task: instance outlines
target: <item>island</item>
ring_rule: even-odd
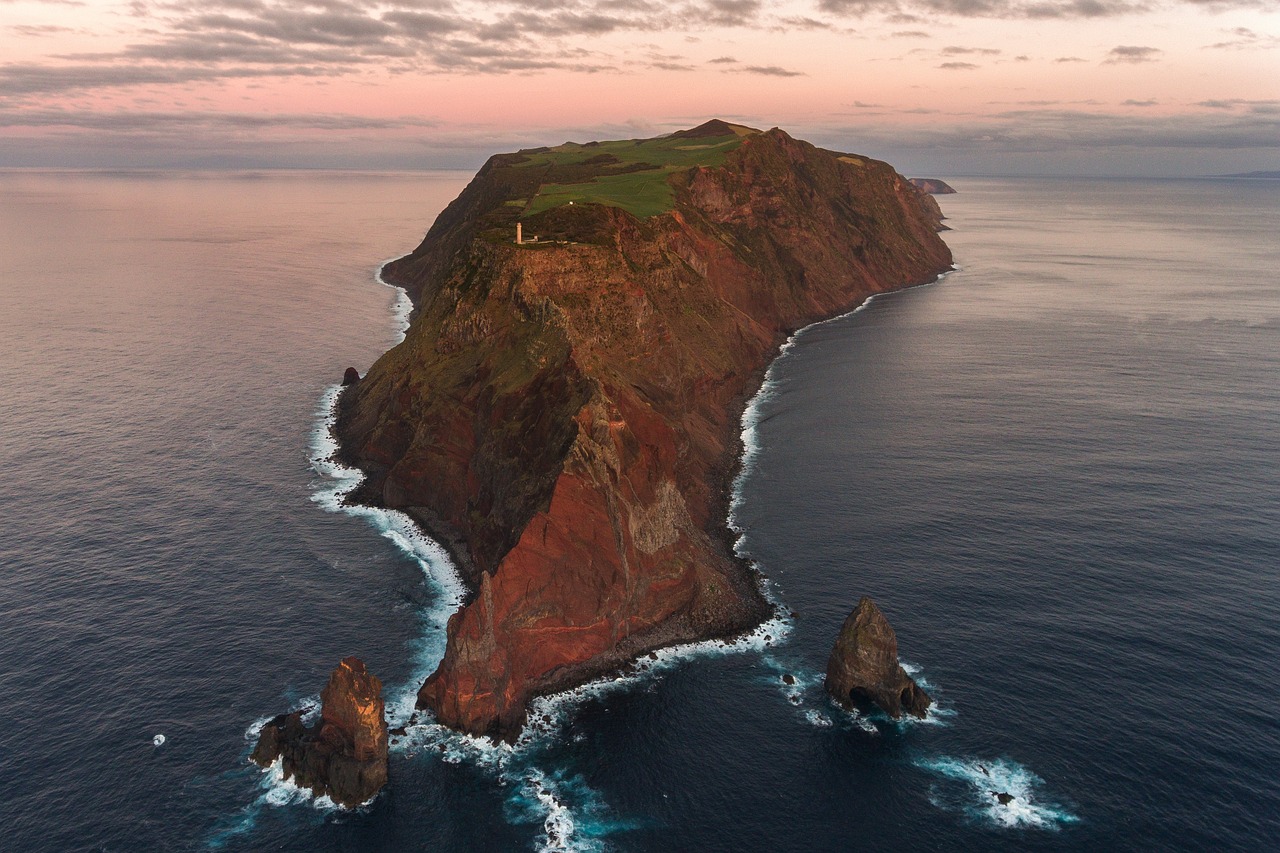
[[[383,279],[406,289],[415,305],[405,339],[342,390],[334,427],[341,459],[367,475],[348,500],[405,511],[449,550],[471,594],[448,622],[445,656],[418,693],[418,705],[455,730],[509,740],[518,736],[533,698],[581,685],[660,647],[741,634],[773,614],[754,571],[734,553],[725,518],[741,449],[741,414],[783,341],[802,326],[851,311],[873,294],[933,281],[952,266],[936,203],[882,161],[816,147],[775,128],[765,132],[715,119],[693,129],[648,139],[572,143],[493,156],[436,220],[417,250],[384,266]]]

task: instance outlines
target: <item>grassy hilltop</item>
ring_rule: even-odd
[[[649,139],[564,144],[495,156],[488,164],[490,185],[498,192],[484,201],[478,213],[478,231],[491,240],[510,240],[517,221],[525,222],[525,234],[590,242],[593,228],[583,205],[603,205],[622,209],[642,220],[674,209],[675,191],[668,178],[696,166],[722,166],[728,154],[737,149],[745,138],[761,131],[715,119],[693,129]]]
[[[651,139],[564,144],[553,148],[522,152],[529,160],[517,168],[543,172],[545,176],[535,196],[528,201],[521,216],[530,216],[568,203],[596,203],[619,207],[642,219],[673,209],[674,192],[667,179],[673,172],[691,167],[722,165],[727,153],[737,148],[744,137],[760,133],[754,129],[714,120],[691,130]]]

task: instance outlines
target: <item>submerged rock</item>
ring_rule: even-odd
[[[345,372],[342,383],[343,386],[348,386],[357,383],[361,378],[359,373],[355,367],[348,367]]]
[[[896,635],[881,611],[869,597],[863,597],[855,609],[844,622],[829,659],[825,683],[828,691],[846,709],[870,701],[896,719],[905,712],[922,719],[933,700],[906,673],[898,662]]]
[[[320,795],[328,795],[334,802],[346,807],[355,807],[373,798],[387,782],[388,736],[381,681],[367,671],[360,658],[347,657],[334,670],[322,694],[321,719],[314,727],[308,728],[302,721],[302,710],[279,715],[263,726],[250,760],[266,768],[280,757],[285,778]]]

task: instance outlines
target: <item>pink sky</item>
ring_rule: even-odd
[[[820,144],[887,158],[906,171],[948,174],[1194,174],[1280,168],[1280,0],[1228,0],[1224,2],[1093,0],[559,0],[531,4],[437,0],[354,3],[343,0],[196,0],[113,2],[0,0],[0,165],[151,166],[222,165],[419,168],[476,166],[491,152],[574,139],[651,136],[720,116],[761,127],[777,125]]]

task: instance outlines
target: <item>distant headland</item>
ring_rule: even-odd
[[[349,500],[404,510],[450,550],[472,595],[448,623],[446,655],[419,692],[418,704],[449,727],[510,740],[520,731],[531,699],[579,685],[658,647],[742,633],[772,614],[752,570],[734,555],[725,521],[731,483],[740,452],[740,416],[780,344],[799,327],[852,310],[872,294],[932,281],[951,266],[936,202],[880,160],[817,148],[776,128],[765,132],[715,119],[693,129],[654,138],[556,145],[493,156],[436,221],[417,250],[383,267],[384,280],[405,287],[416,306],[406,338],[342,391],[335,428],[342,458],[367,474]]]
[[[909,179],[912,184],[924,192],[932,195],[951,194],[955,194],[957,191],[944,181],[936,178],[912,178]]]

